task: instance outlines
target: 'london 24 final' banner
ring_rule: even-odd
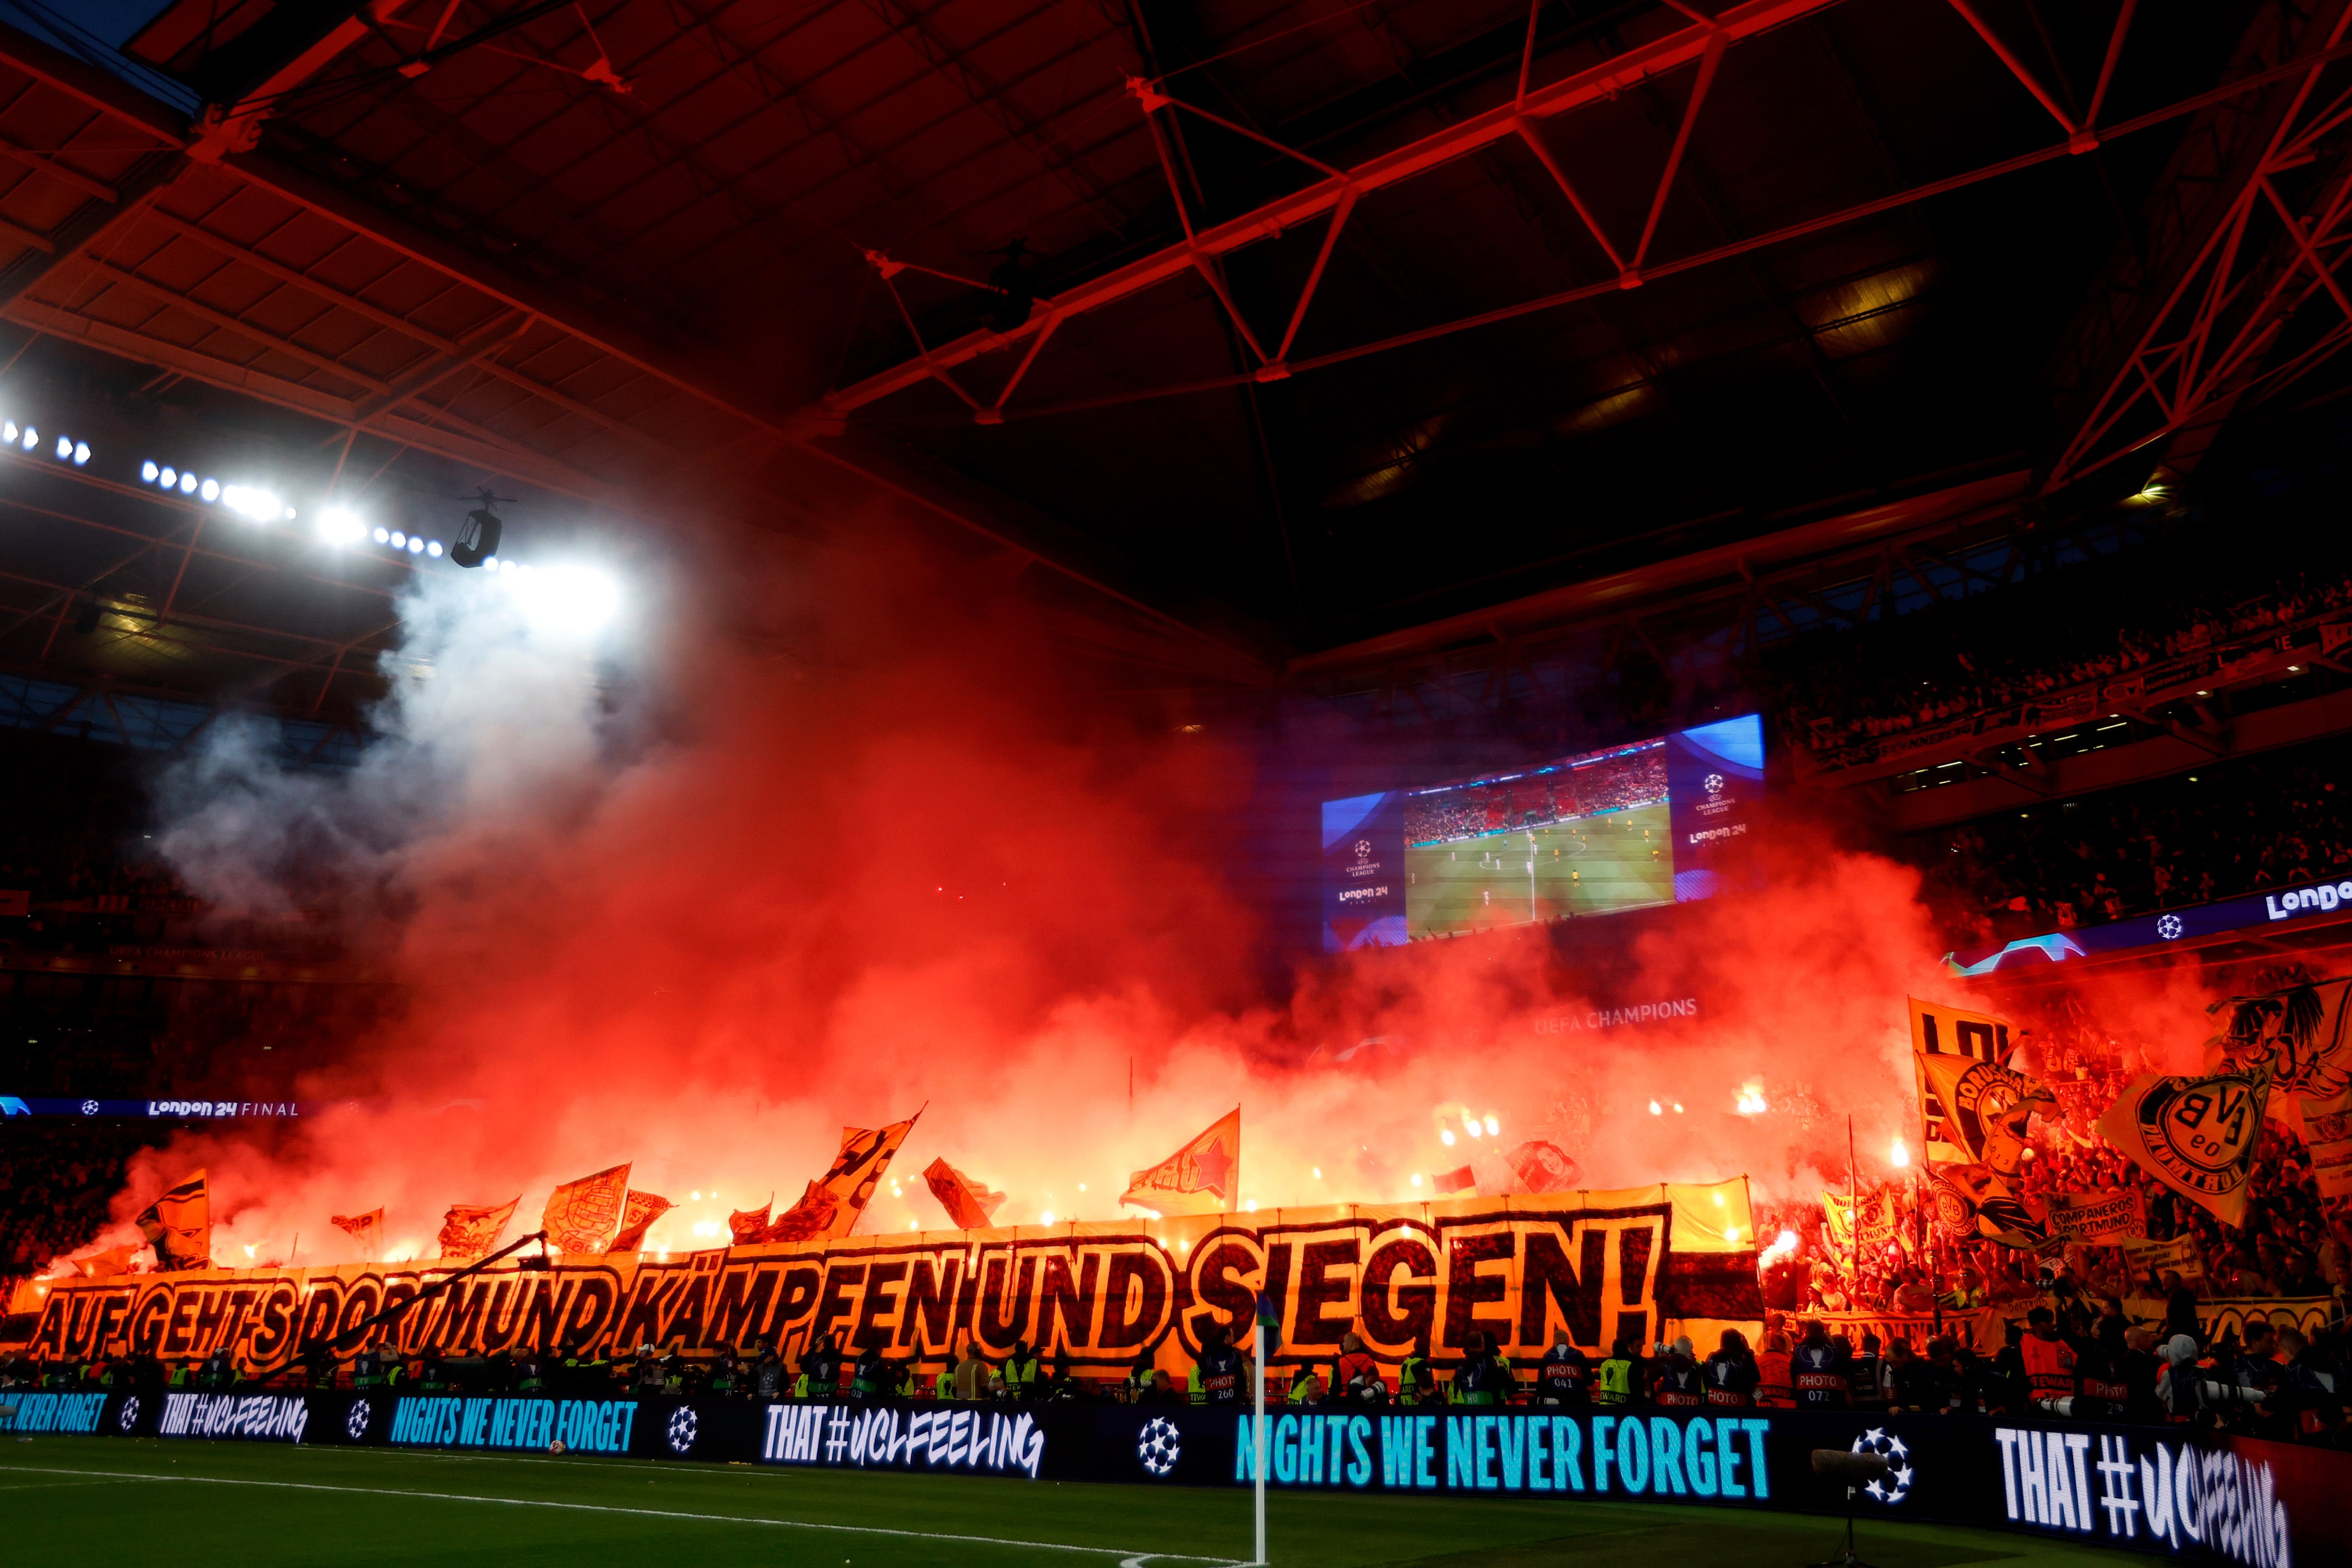
[[[1261,1290],[1285,1304],[1278,1362],[1329,1361],[1351,1328],[1391,1362],[1425,1339],[1440,1364],[1457,1358],[1473,1331],[1493,1334],[1512,1356],[1536,1357],[1563,1326],[1579,1345],[1599,1352],[1622,1334],[1646,1341],[1673,1322],[1701,1336],[1714,1324],[1760,1318],[1746,1181],[1727,1183],[1377,1207],[1357,1206],[760,1245],[680,1255],[565,1256],[542,1271],[501,1265],[461,1281],[376,1333],[400,1353],[492,1354],[522,1346],[628,1352],[642,1344],[745,1351],[770,1338],[790,1357],[819,1335],[934,1364],[954,1350],[1001,1357],[1020,1342],[1083,1367],[1128,1369],[1147,1351],[1173,1373],[1188,1368],[1210,1326],[1246,1324]],[[91,1360],[134,1352],[194,1362],[225,1347],[247,1374],[282,1364],[450,1274],[459,1263],[436,1262],[116,1277],[21,1286],[0,1344],[46,1358]]]

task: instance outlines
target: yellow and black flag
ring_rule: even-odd
[[[633,1189],[628,1192],[620,1231],[608,1249],[614,1252],[636,1252],[641,1250],[646,1232],[652,1225],[675,1206],[669,1199],[646,1191]],[[765,1208],[759,1212],[764,1227]]]
[[[1910,997],[1908,1004],[1912,1040],[1918,1066],[1917,1084],[1922,1112],[1924,1153],[1930,1169],[1938,1162],[1965,1158],[1946,1139],[1940,1105],[1929,1087],[1926,1062],[1934,1056],[1956,1056],[2005,1066],[2013,1050],[2009,1021],[1991,1015],[1968,1011]]]
[[[154,1249],[158,1271],[198,1270],[211,1268],[209,1205],[206,1171],[200,1169],[171,1188],[138,1216],[136,1224]]]
[[[2258,1061],[2246,1069],[2201,1077],[2144,1075],[2134,1080],[2096,1124],[2100,1134],[2174,1191],[2200,1204],[2228,1225],[2243,1225],[2252,1167],[2272,1083],[2267,1064]]]
[[[438,1237],[441,1260],[470,1260],[481,1258],[490,1251],[520,1202],[519,1197],[501,1205],[485,1206],[453,1205],[447,1211]]]
[[[912,1118],[877,1129],[845,1127],[837,1156],[824,1176],[809,1183],[802,1199],[792,1208],[776,1217],[762,1239],[771,1242],[844,1238],[851,1232],[890,1162],[919,1118]]]
[[[1160,1215],[1219,1213],[1237,1208],[1241,1147],[1241,1113],[1238,1105],[1168,1157],[1150,1168],[1135,1172],[1120,1201]]]
[[[927,1184],[958,1229],[979,1229],[990,1226],[994,1209],[1003,1202],[1006,1194],[989,1189],[985,1184],[969,1176],[940,1156],[923,1173]]]
[[[362,1249],[364,1261],[376,1261],[383,1232],[384,1208],[381,1207],[373,1210],[355,1216],[331,1216],[331,1224],[352,1237]]]
[[[609,1242],[621,1222],[631,1166],[625,1163],[556,1186],[543,1211],[541,1227],[550,1250],[564,1253],[595,1254],[610,1250]]]

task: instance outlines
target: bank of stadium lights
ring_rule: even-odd
[[[223,483],[217,478],[149,459],[142,463],[140,473],[142,483],[210,505],[218,505],[256,523],[293,520],[299,513],[272,491],[258,486]]]
[[[14,420],[0,420],[0,444],[31,453],[42,448],[42,438],[37,428],[28,424],[20,428]],[[76,466],[85,466],[89,460],[92,452],[88,443],[69,435],[60,434],[56,439],[50,454],[58,460]]]

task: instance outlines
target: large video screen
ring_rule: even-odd
[[[1604,915],[1710,897],[1719,889],[1717,862],[1727,845],[1749,831],[1750,808],[1763,794],[1764,752],[1760,718],[1751,714],[1653,739],[1540,761],[1517,769],[1323,802],[1324,948],[1341,951],[1538,922]]]

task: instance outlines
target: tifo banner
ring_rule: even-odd
[[[2267,1069],[2273,1090],[2322,1104],[2352,1091],[2352,1042],[2346,1030],[2346,1001],[2352,977],[2318,981],[2264,995],[2227,998],[2208,1007],[2209,1015],[2230,1009],[2223,1032],[2218,1040],[2231,1063],[2242,1071],[2259,1064]]]
[[[372,1342],[407,1354],[485,1354],[528,1345],[556,1353],[683,1343],[689,1352],[747,1351],[772,1338],[791,1359],[819,1336],[936,1366],[952,1351],[1001,1359],[1020,1343],[1095,1370],[1129,1369],[1145,1352],[1181,1377],[1211,1326],[1246,1326],[1261,1291],[1281,1306],[1276,1363],[1329,1362],[1350,1329],[1390,1364],[1423,1343],[1440,1366],[1459,1361],[1472,1332],[1492,1334],[1513,1358],[1536,1359],[1560,1329],[1595,1354],[1621,1336],[1648,1343],[1676,1323],[1708,1345],[1722,1325],[1761,1326],[1746,1179],[1711,1185],[1174,1218],[1144,1225],[1111,1221],[726,1248],[670,1258],[650,1253],[562,1258],[544,1270],[495,1265],[372,1332]],[[0,1352],[86,1360],[136,1352],[185,1364],[226,1349],[247,1374],[281,1365],[455,1271],[449,1261],[56,1281],[19,1286]]]
[[[2141,1188],[2130,1187],[2120,1189],[2103,1189],[2087,1193],[2050,1193],[2046,1197],[2049,1230],[2078,1242],[2105,1245],[2144,1239],[2147,1228],[2146,1193]]]

